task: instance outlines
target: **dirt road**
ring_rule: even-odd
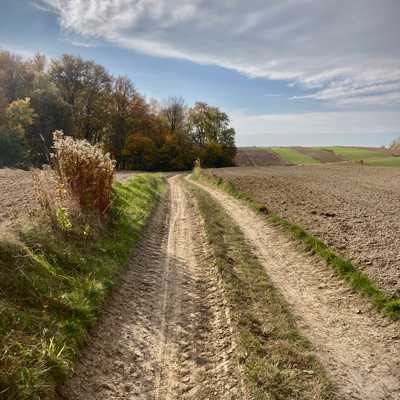
[[[306,255],[283,233],[270,225],[260,216],[232,197],[214,188],[199,185],[208,191],[217,202],[221,204],[231,218],[242,230],[245,236],[254,247],[254,252],[263,263],[267,273],[277,289],[281,291],[298,320],[299,326],[304,334],[314,345],[318,356],[332,380],[340,389],[344,398],[364,400],[400,400],[400,345],[399,324],[388,320],[378,315],[371,309],[367,301],[352,293],[348,286],[336,277],[328,267],[314,258]]]
[[[76,366],[75,375],[59,390],[61,398],[73,400],[132,399],[197,399],[246,399],[241,390],[240,375],[232,356],[235,348],[232,337],[229,314],[213,263],[213,258],[208,249],[202,222],[194,201],[185,190],[181,176],[169,178],[170,186],[169,195],[161,202],[152,218],[141,244],[135,253],[118,289],[115,290],[105,309],[102,319],[89,338],[88,345]]]
[[[77,363],[74,376],[59,390],[60,398],[70,400],[147,399],[238,400],[246,399],[242,385],[242,377],[236,364],[234,336],[229,311],[205,234],[204,224],[191,193],[185,190],[182,175],[169,178],[169,194],[162,200],[152,218],[141,244],[134,254],[121,283],[107,303],[102,319],[92,333],[87,346]],[[241,203],[217,189],[199,185],[211,194],[243,232],[276,288],[283,294],[298,322],[300,330],[312,343],[316,354],[332,380],[340,390],[339,397],[348,400],[400,400],[400,346],[399,325],[376,314],[367,301],[355,294],[322,263],[315,258],[304,254],[292,240]]]

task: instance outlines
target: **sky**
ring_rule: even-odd
[[[172,96],[183,96],[189,105],[199,100],[218,106],[229,115],[237,134],[237,144],[241,146],[300,145],[308,146],[343,145],[379,146],[388,144],[400,134],[400,0],[124,0],[0,0],[0,49],[7,50],[29,57],[40,51],[51,59],[68,52],[103,64],[113,75],[128,75],[142,94],[163,101]]]

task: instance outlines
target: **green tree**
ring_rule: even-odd
[[[132,82],[128,77],[119,77],[113,81],[112,99],[111,104],[111,126],[108,141],[110,150],[120,167],[123,163],[123,158],[122,151],[125,145],[129,133],[132,133],[132,126],[134,122],[133,105],[140,96],[136,91]]]
[[[22,138],[25,136],[26,130],[33,122],[35,116],[34,111],[30,103],[31,99],[29,98],[22,99],[16,100],[9,105],[6,110],[6,120],[8,129],[10,133],[14,135]]]
[[[30,104],[30,98],[26,98],[24,99],[17,100],[8,105],[5,114],[5,124],[0,127],[0,166],[26,166],[27,162],[28,150],[26,140],[26,129],[33,123],[35,116],[34,111]]]
[[[49,163],[49,156],[50,150],[53,145],[53,132],[59,130],[63,131],[68,136],[72,131],[72,108],[62,97],[57,87],[49,79],[48,75],[41,73],[37,75],[34,83],[34,87],[31,99],[31,104],[37,116],[27,130],[26,137],[29,148],[30,158],[34,165],[41,165],[45,163]]]
[[[189,134],[193,142],[197,147],[198,155],[203,165],[208,164],[208,166],[226,166],[233,165],[233,161],[236,153],[235,140],[235,131],[230,125],[230,121],[228,116],[225,112],[220,111],[218,107],[212,107],[202,102],[197,102],[194,107],[189,110],[188,123]]]
[[[34,74],[28,62],[24,62],[21,57],[6,51],[0,51],[0,113],[4,113],[5,110],[10,103],[20,98],[26,97],[30,95],[34,78]]]
[[[167,171],[189,170],[192,168],[195,158],[194,146],[186,135],[182,133],[174,133],[166,135],[164,143],[160,147],[157,169]]]
[[[5,125],[1,125],[0,128],[0,168],[5,167],[24,167],[24,161],[26,154],[26,150],[24,145],[24,141],[20,137],[10,134]]]
[[[151,138],[140,134],[130,134],[127,139],[125,146],[122,153],[125,158],[125,164],[128,168],[132,169],[143,170],[154,170],[158,159],[158,150],[156,145]]]

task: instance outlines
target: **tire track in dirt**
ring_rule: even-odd
[[[169,196],[160,203],[152,218],[141,242],[122,278],[120,286],[115,289],[106,306],[103,316],[89,338],[88,344],[77,362],[74,375],[59,391],[61,398],[73,400],[138,399],[170,400],[175,399],[219,399],[223,400],[243,399],[240,376],[233,354],[235,349],[229,316],[212,255],[208,247],[203,223],[193,198],[185,190],[181,177],[176,176],[169,179],[170,187]]]
[[[207,185],[196,183],[218,201],[235,223],[239,226],[250,243],[254,248],[254,252],[263,264],[275,287],[282,292],[298,320],[299,327],[314,345],[317,354],[331,378],[338,385],[345,399],[374,400],[400,400],[400,347],[399,324],[391,321],[377,314],[371,307],[367,300],[360,298],[321,261],[304,253],[295,242],[278,229],[270,225],[260,216],[243,204],[229,195]]]

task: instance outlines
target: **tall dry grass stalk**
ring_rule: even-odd
[[[36,197],[40,205],[41,209],[50,220],[53,226],[60,226],[58,215],[60,215],[60,210],[66,210],[67,213],[77,217],[81,214],[80,206],[71,196],[60,182],[54,170],[49,166],[44,166],[42,170],[32,170],[34,186]]]
[[[115,166],[115,161],[112,160],[109,153],[105,153],[100,145],[91,145],[87,140],[78,140],[71,137],[65,137],[61,131],[56,131],[53,135],[54,139],[53,154],[51,154],[51,160],[53,168],[59,181],[58,187],[70,194],[72,198],[76,200],[83,212],[87,212],[91,213],[96,212],[104,218],[110,206],[113,178]]]

